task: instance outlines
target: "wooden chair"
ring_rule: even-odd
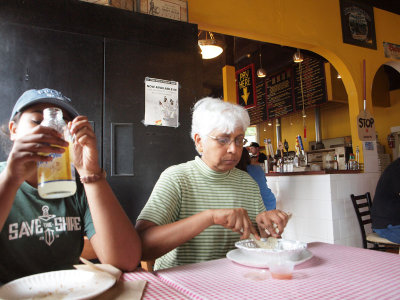
[[[153,271],[153,267],[155,262],[155,260],[150,260],[146,261],[141,261],[141,268],[145,270],[146,271],[151,272]]]
[[[360,228],[363,242],[363,246],[365,249],[369,249],[385,251],[393,249],[398,250],[400,255],[400,244],[392,242],[385,238],[381,237],[377,234],[373,232],[369,233],[366,233],[366,226],[370,227],[372,223],[371,216],[371,210],[372,204],[371,197],[369,192],[365,193],[367,194],[357,195],[351,194],[351,199],[356,213]],[[372,248],[368,248],[368,244],[372,244]]]

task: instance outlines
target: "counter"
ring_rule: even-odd
[[[309,171],[289,172],[272,172],[266,173],[266,176],[287,176],[306,175],[314,175],[333,174],[357,174],[362,172],[358,170],[321,170],[319,171]]]
[[[314,171],[312,172],[280,173],[270,173],[266,174],[267,182],[269,187],[275,195],[277,199],[277,208],[281,209],[285,211],[292,212],[293,215],[286,228],[283,237],[287,239],[300,240],[308,243],[316,241],[358,247],[362,247],[362,239],[359,226],[350,196],[352,194],[361,194],[370,192],[373,197],[380,173],[360,173],[357,171]]]

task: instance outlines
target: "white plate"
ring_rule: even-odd
[[[233,249],[226,254],[226,257],[230,260],[239,264],[246,266],[258,268],[268,268],[268,262],[264,262],[259,259],[246,255],[239,249]],[[294,261],[296,265],[300,264],[308,260],[313,256],[312,252],[307,249],[304,249],[300,254],[300,255],[299,259]]]
[[[3,299],[84,299],[90,299],[102,293],[114,285],[116,278],[106,273],[77,270],[63,270],[37,274],[14,280],[0,287],[0,298]]]

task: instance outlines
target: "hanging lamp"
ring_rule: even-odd
[[[260,67],[257,71],[257,77],[262,78],[266,77],[266,73],[265,69],[262,68],[262,53],[261,48],[260,46],[260,51],[259,55],[260,59]]]
[[[205,34],[205,39],[200,39],[200,37],[203,32],[203,31],[200,31],[198,35],[198,44],[201,49],[202,58],[205,59],[210,59],[214,58],[218,56],[223,52],[222,44],[223,43],[215,39],[213,33],[211,32],[204,31]]]
[[[296,63],[301,63],[303,60],[303,55],[301,54],[300,49],[296,49],[298,50],[294,53],[293,57],[293,61]]]
[[[293,56],[293,60],[294,62],[299,64],[300,85],[302,101],[302,112],[304,135],[304,140],[308,139],[307,138],[306,119],[305,103],[303,86],[303,82],[302,77],[303,77],[302,70],[302,63],[304,59],[303,58],[302,54],[301,54],[299,49],[297,49],[297,50]]]

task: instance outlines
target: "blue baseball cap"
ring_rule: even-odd
[[[39,90],[33,89],[25,91],[19,98],[14,106],[10,119],[11,122],[17,113],[22,112],[29,106],[41,103],[46,103],[53,104],[65,110],[74,118],[79,115],[78,111],[71,105],[71,100],[60,92],[52,89],[45,88]]]
[[[256,148],[261,146],[259,144],[255,142],[251,142],[250,146],[248,147],[256,147]]]

